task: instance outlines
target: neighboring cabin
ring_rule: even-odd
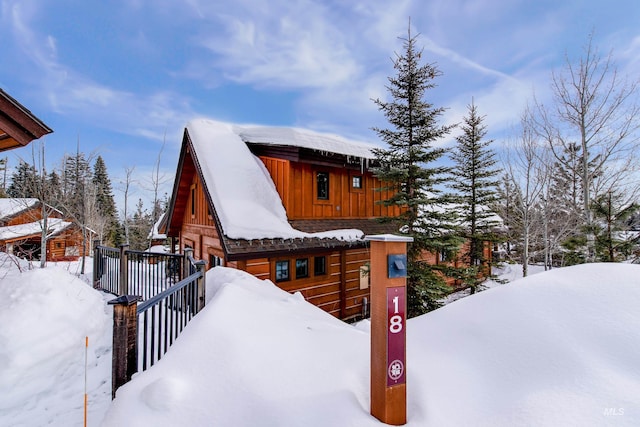
[[[42,203],[36,198],[0,198],[0,250],[28,259],[39,259],[41,255],[41,238],[43,226],[42,215]],[[47,206],[48,217],[47,222],[47,236],[46,261],[76,260],[82,252],[82,231],[74,223],[64,220],[62,212]],[[87,245],[85,253],[89,253],[89,245]]]
[[[380,190],[380,181],[373,176],[371,167],[375,161],[370,145],[348,141],[340,137],[300,129],[234,125],[199,118],[189,123],[185,129],[171,202],[166,217],[165,230],[168,237],[176,239],[180,249],[193,248],[195,258],[206,260],[209,268],[220,265],[241,269],[263,279],[270,279],[285,291],[302,293],[305,299],[341,319],[351,319],[367,313],[369,295],[367,269],[369,258],[368,244],[362,239],[366,235],[399,232],[392,223],[381,223],[377,218],[399,215],[399,207],[384,207],[379,201],[387,199],[390,195]],[[429,255],[431,263],[441,262],[440,254]]]

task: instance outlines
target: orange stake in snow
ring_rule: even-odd
[[[87,408],[88,404],[87,385],[87,364],[88,342],[88,336],[86,336],[85,339],[85,368],[84,389],[84,427],[87,427]]]

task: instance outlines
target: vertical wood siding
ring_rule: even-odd
[[[382,192],[377,190],[382,184],[369,171],[361,172],[344,168],[322,167],[267,157],[260,157],[269,172],[284,205],[289,220],[332,218],[367,218],[399,215],[399,209],[385,207],[377,202],[386,199],[391,195],[387,192]],[[316,172],[329,172],[329,200],[320,200],[316,199]],[[363,177],[363,189],[352,189],[352,179],[354,175]]]

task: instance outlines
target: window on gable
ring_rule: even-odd
[[[325,275],[326,273],[326,257],[324,256],[319,256],[314,258],[314,275],[316,276]]]
[[[316,175],[316,195],[318,200],[329,200],[329,172],[317,172]]]
[[[195,185],[192,185],[191,188],[191,215],[194,216],[195,216],[196,212],[196,189]]]
[[[290,279],[289,270],[289,261],[287,260],[279,260],[281,261],[276,261],[275,267],[276,279],[277,282],[284,281],[286,281]]]
[[[306,258],[302,258],[304,259],[297,259],[296,262],[296,279],[305,278],[309,276],[308,259]]]

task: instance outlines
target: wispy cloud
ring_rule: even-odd
[[[84,120],[92,125],[123,133],[161,140],[166,127],[174,128],[182,126],[194,114],[186,97],[167,91],[142,94],[110,87],[95,81],[60,62],[57,53],[57,40],[51,35],[37,33],[34,29],[38,28],[36,18],[39,10],[25,2],[3,2],[3,14],[9,11],[11,18],[9,22],[13,35],[13,39],[32,66],[29,72],[32,85],[38,85],[49,101],[51,108],[59,114]]]

